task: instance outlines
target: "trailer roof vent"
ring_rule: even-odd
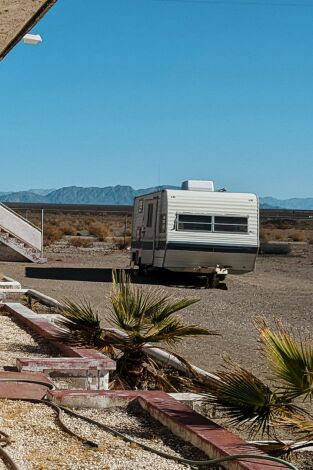
[[[187,180],[182,183],[182,189],[185,190],[200,191],[204,191],[213,192],[214,190],[214,185],[213,181],[205,180]]]

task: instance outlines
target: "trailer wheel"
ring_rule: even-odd
[[[148,274],[148,270],[146,265],[139,264],[139,268],[138,270],[140,275],[145,276],[149,275]]]
[[[219,283],[219,276],[215,273],[209,273],[206,279],[206,283],[205,287],[208,288],[216,288]]]

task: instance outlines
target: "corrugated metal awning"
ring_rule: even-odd
[[[0,0],[0,60],[2,60],[8,53],[23,37],[27,32],[31,30],[34,26],[45,14],[53,5],[58,0]]]

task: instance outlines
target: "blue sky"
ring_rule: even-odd
[[[313,196],[313,1],[261,0],[255,6],[236,1],[205,3],[189,1],[125,0],[60,0],[33,31],[42,35],[44,43],[36,47],[19,44],[0,65],[1,100],[0,125],[1,176],[0,191],[69,186],[100,186],[127,184],[137,188],[163,184],[178,184],[185,179],[214,179],[217,186],[236,191],[249,191],[283,198]]]

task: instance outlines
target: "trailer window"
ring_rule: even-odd
[[[212,216],[200,215],[179,214],[177,217],[177,230],[188,231],[206,231],[210,232],[212,229]]]
[[[220,216],[215,216],[214,219],[214,231],[217,232],[234,232],[247,233],[248,231],[248,218],[246,217]]]
[[[148,204],[147,221],[146,226],[148,227],[152,227],[153,215],[153,204],[151,203],[152,204]]]
[[[143,209],[143,199],[141,199],[139,200],[138,209],[138,213],[142,213]]]
[[[159,228],[159,232],[161,233],[165,233],[166,231],[166,214],[162,214],[160,215]]]

